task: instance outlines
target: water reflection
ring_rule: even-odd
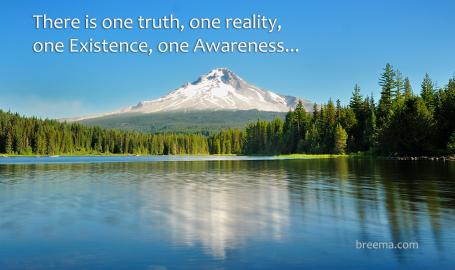
[[[438,265],[442,269],[453,262],[451,255],[455,250],[455,164],[439,162],[335,159],[331,160],[206,161],[129,163],[0,165],[0,241],[13,241],[18,238],[25,242],[16,253],[36,244],[36,233],[43,234],[45,242],[50,238],[65,241],[87,239],[110,242],[120,240],[131,246],[136,246],[140,243],[160,243],[158,249],[166,250],[169,259],[183,256],[180,249],[201,251],[216,261],[233,261],[232,254],[242,252],[249,254],[248,260],[261,260],[264,264],[278,266],[285,262],[298,266],[317,266],[321,260],[329,266],[347,267],[355,263],[375,261],[402,268],[430,265]],[[368,241],[418,241],[421,247],[418,251],[394,250],[377,253],[353,248],[355,240]],[[142,261],[156,260],[158,255],[146,253],[144,246]],[[331,255],[332,262],[324,262],[327,253]],[[0,254],[0,265],[8,260]],[[192,260],[208,260],[198,256]],[[251,256],[259,251],[265,255]],[[119,257],[128,251],[122,250]]]
[[[384,206],[391,231],[400,231],[400,227],[404,229],[418,224],[416,216],[426,211],[431,219],[438,219],[442,215],[449,216],[454,213],[455,203],[455,163],[440,163],[408,162],[402,163],[390,161],[373,161],[338,159],[340,160],[323,162],[318,161],[302,163],[301,166],[288,166],[290,178],[299,179],[303,182],[311,183],[311,178],[318,178],[323,181],[318,181],[312,190],[318,192],[327,191],[329,196],[325,196],[324,200],[336,201],[338,197],[351,197],[356,205],[357,217],[365,223],[367,216],[376,217],[381,216],[379,211]]]
[[[289,223],[289,197],[286,174],[280,171],[259,176],[257,171],[252,172],[239,167],[239,163],[232,164],[223,162],[210,164],[202,171],[206,173],[183,172],[168,175],[164,178],[161,172],[144,175],[140,182],[140,196],[146,202],[141,209],[141,217],[145,219],[159,214],[169,233],[173,242],[178,243],[182,242],[189,246],[202,244],[203,248],[218,258],[224,258],[226,249],[240,246],[250,239],[268,237],[279,242]],[[174,164],[177,171],[181,171],[180,164]],[[169,181],[174,181],[173,185],[169,186]],[[156,209],[157,204],[160,208]]]

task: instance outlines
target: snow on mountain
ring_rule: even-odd
[[[140,102],[136,105],[113,112],[102,114],[82,117],[74,120],[77,121],[111,115],[127,113],[149,113],[175,111],[202,111],[225,110],[253,110],[277,112],[286,112],[295,107],[299,99],[295,97],[280,95],[273,92],[261,89],[248,83],[226,68],[217,68],[202,76],[193,83],[187,83],[179,88],[160,98],[153,100]],[[306,100],[302,100],[308,111],[312,109],[312,103]]]

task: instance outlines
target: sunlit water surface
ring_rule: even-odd
[[[343,159],[274,160],[270,158],[208,157],[61,157],[57,158],[0,158],[0,269],[272,269],[455,269],[455,162],[391,161]],[[418,242],[419,249],[356,249],[356,241]]]

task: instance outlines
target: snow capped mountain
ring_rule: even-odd
[[[160,98],[153,100],[140,102],[136,105],[113,112],[97,115],[82,117],[75,120],[77,121],[111,115],[129,113],[149,113],[175,111],[203,111],[226,110],[254,110],[276,112],[286,112],[295,107],[299,99],[295,97],[280,95],[273,92],[261,89],[248,83],[226,68],[217,68],[202,76],[193,83],[187,83],[179,88]],[[302,100],[308,111],[312,109],[312,103],[306,100]]]

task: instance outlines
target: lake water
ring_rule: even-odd
[[[455,162],[363,160],[342,158],[334,159],[276,160],[272,158],[212,157],[61,157],[57,158],[0,158],[0,269],[137,269],[152,270],[177,269],[455,269]],[[418,248],[398,249],[362,249],[355,246],[360,242],[407,242],[418,243]]]

